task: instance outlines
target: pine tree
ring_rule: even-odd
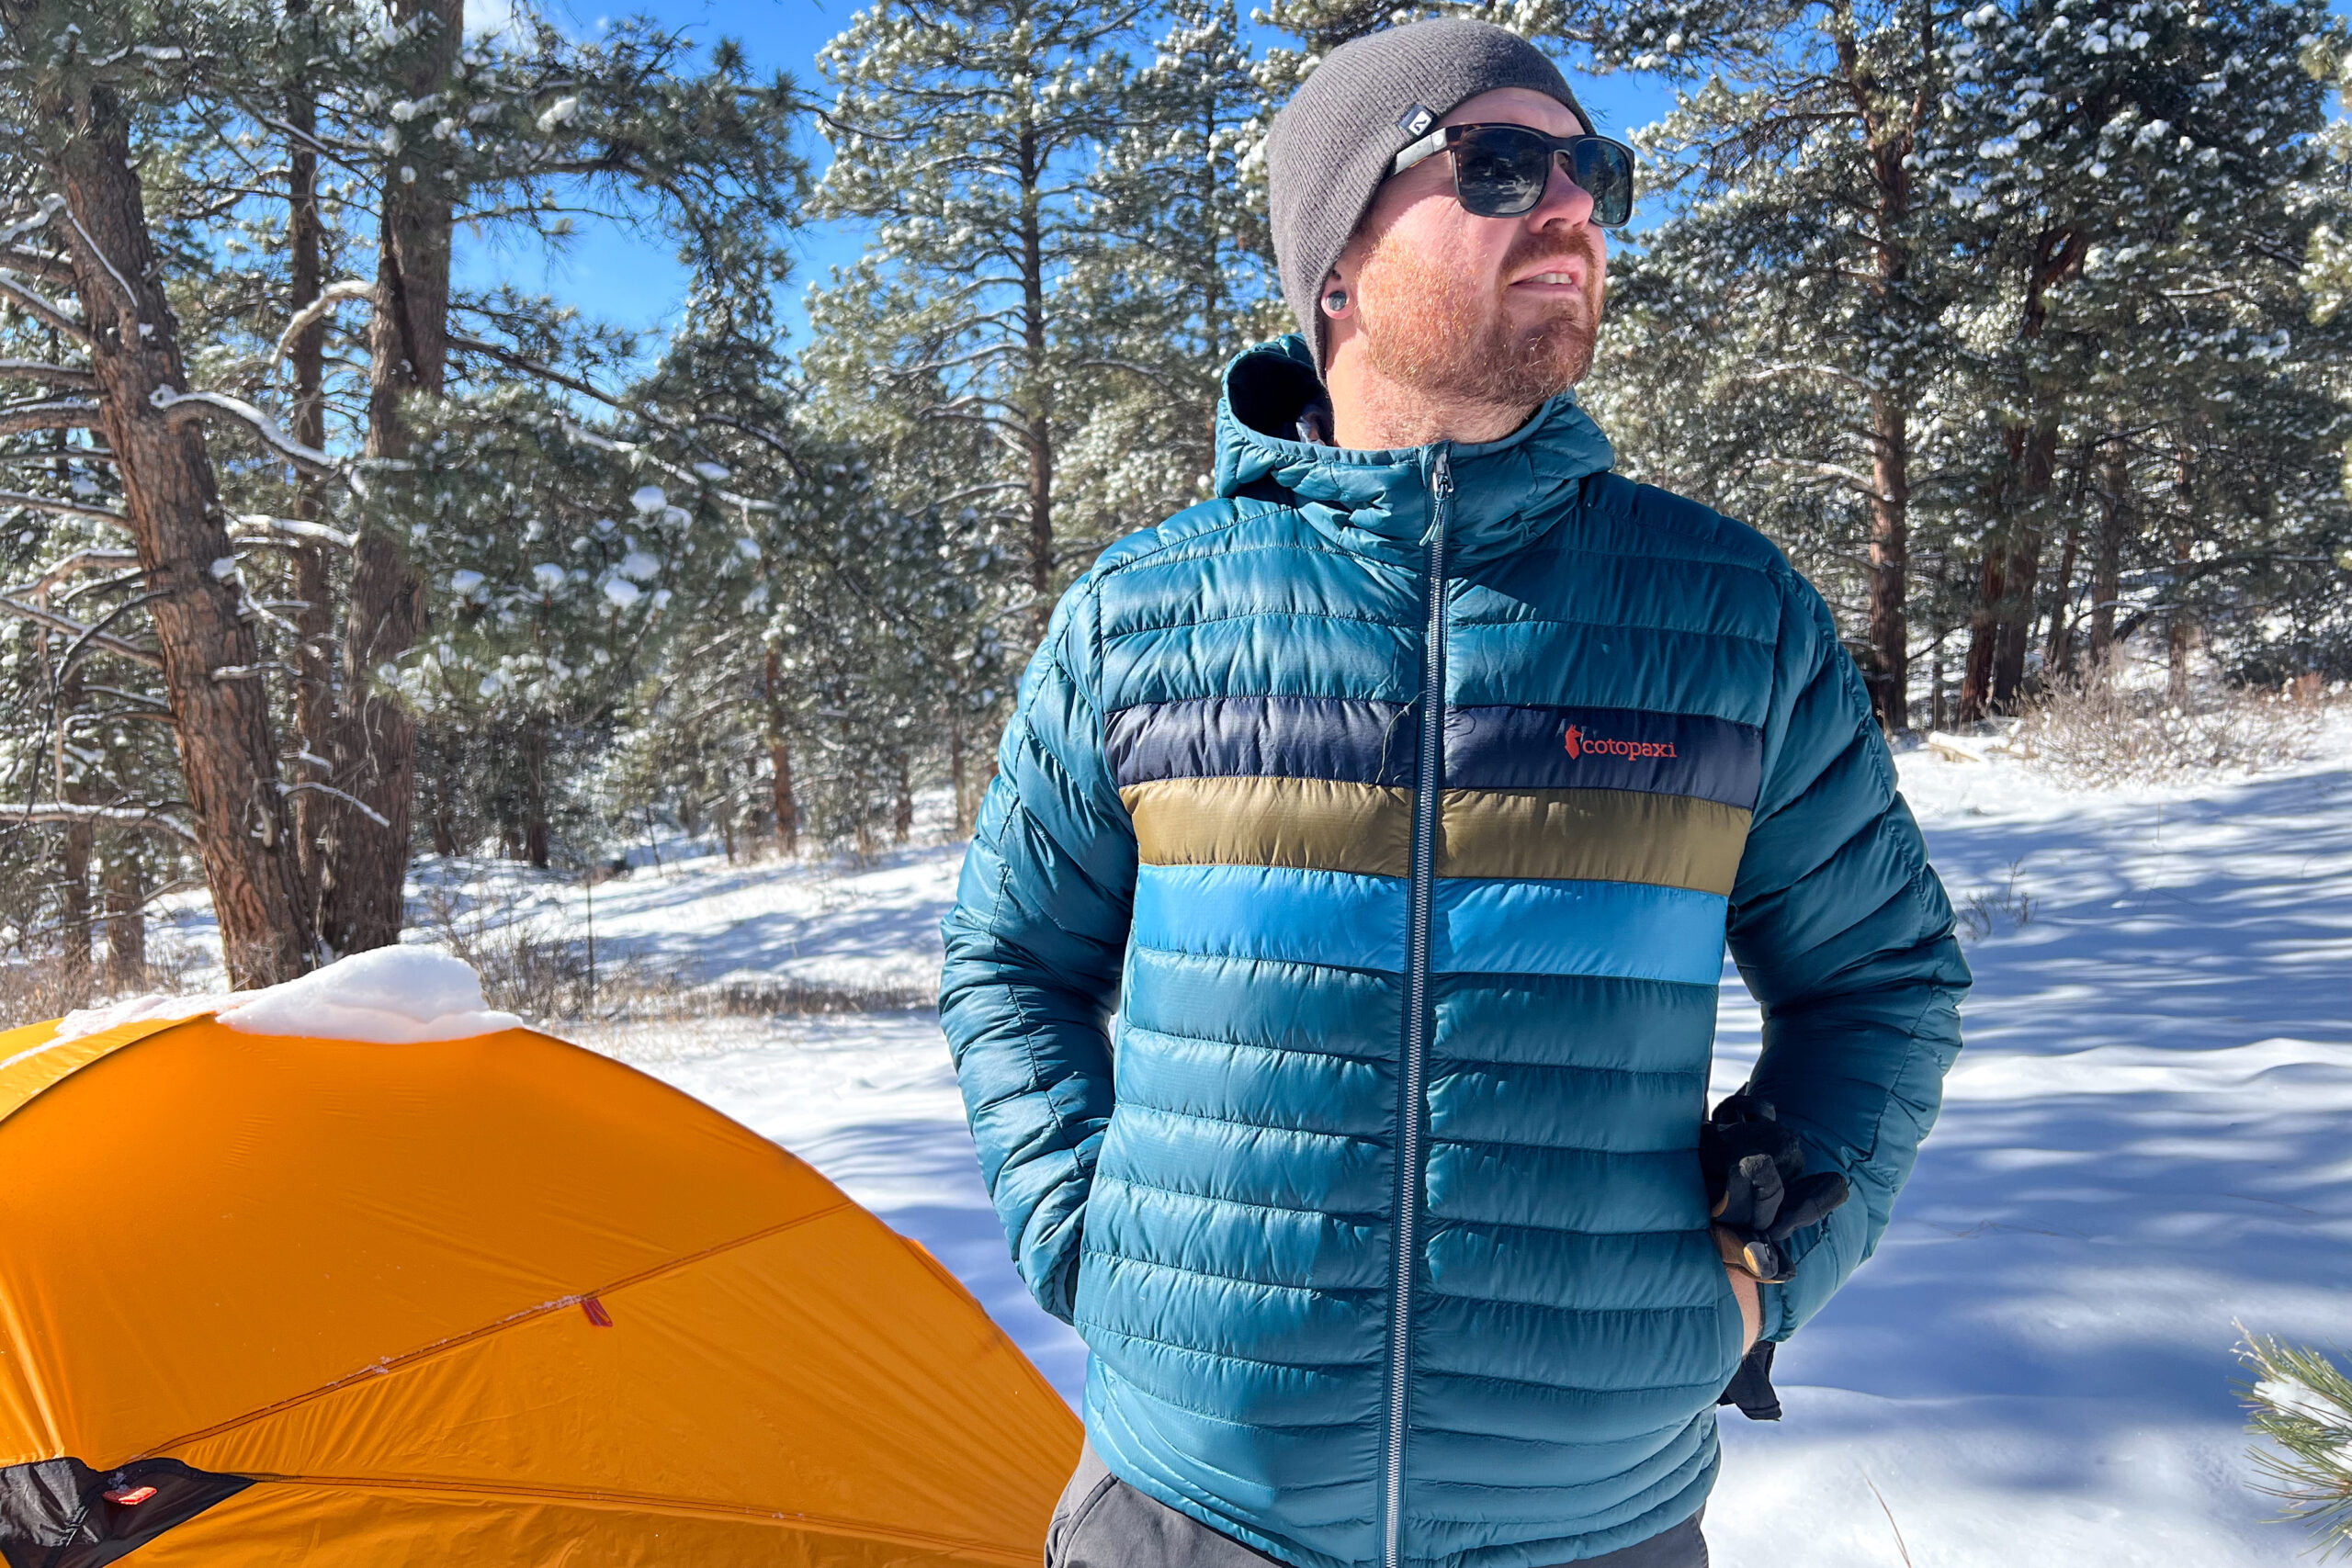
[[[1101,347],[1069,288],[1070,273],[1100,248],[1091,201],[1098,147],[1118,129],[1125,63],[1119,51],[1136,21],[1136,6],[1062,0],[877,0],[820,53],[820,66],[839,95],[823,121],[834,152],[820,190],[823,213],[873,225],[867,257],[811,300],[818,338],[807,363],[846,399],[875,398],[902,405],[914,421],[967,423],[988,434],[998,460],[935,504],[952,513],[972,502],[1020,513],[1025,534],[1030,619],[1041,636],[1057,588],[1057,470],[1066,441],[1090,411]]]
[[[2078,536],[2066,515],[2069,494],[2098,493],[2109,528],[2118,510],[2135,520],[2137,551],[2154,573],[2179,697],[2197,628],[2221,596],[2248,620],[2278,558],[2340,533],[2343,501],[2335,461],[2346,430],[2322,378],[2331,333],[2309,328],[2298,271],[2320,214],[2306,197],[2322,169],[2325,94],[2312,67],[2334,53],[2341,30],[2319,4],[2206,4],[2201,0],[2031,0],[1970,12],[1954,107],[1955,135],[1932,171],[1943,200],[1967,225],[1960,244],[1989,285],[1967,328],[1975,382],[2002,444],[1976,485],[1984,532],[1961,716],[2010,706],[2024,690],[2034,621],[2075,592],[2071,581],[2043,587],[2048,546]],[[2100,574],[2120,585],[2120,564],[2101,543]]]
[[[1253,55],[1232,0],[1178,0],[1168,9],[1151,62],[1128,82],[1120,130],[1102,148],[1091,214],[1100,246],[1077,268],[1072,288],[1102,342],[1102,364],[1091,412],[1070,444],[1063,472],[1076,522],[1099,544],[1153,523],[1203,496],[1214,466],[1213,430],[1223,367],[1247,344],[1288,329],[1276,290],[1262,188],[1251,155],[1264,138],[1268,116]]]
[[[134,547],[155,649],[122,655],[159,671],[180,747],[185,799],[209,880],[229,972],[241,983],[266,983],[301,972],[311,957],[311,932],[277,773],[274,727],[256,638],[242,610],[249,598],[237,576],[216,470],[196,417],[223,411],[240,418],[237,405],[192,395],[180,320],[166,288],[132,141],[141,107],[186,92],[204,62],[233,57],[254,41],[237,13],[149,5],[90,7],[60,0],[7,0],[0,14],[13,89],[5,96],[22,161],[10,183],[21,193],[5,290],[12,306],[55,334],[63,355],[23,378],[93,394],[20,406],[0,426],[17,432],[101,431],[123,504],[67,511],[112,522]],[[79,637],[98,628],[30,616]],[[75,803],[60,801],[40,809],[70,817]]]
[[[1616,271],[1610,356],[1594,391],[1634,469],[1693,488],[1767,530],[1799,555],[1863,630],[1861,660],[1880,722],[1891,731],[1908,727],[1913,497],[1931,473],[1932,400],[1951,349],[1941,318],[1959,282],[1943,265],[1944,224],[1919,186],[1946,92],[1948,17],[1918,0],[1866,6],[1833,1],[1754,13],[1736,6],[1676,10],[1670,20],[1630,26],[1612,48],[1644,60],[1664,39],[1684,70],[1700,58],[1719,62],[1739,85],[1715,74],[1642,139],[1656,190],[1673,211]]]
[[[378,10],[345,0],[142,6],[131,13],[26,1],[0,18],[63,98],[17,145],[17,324],[63,346],[22,356],[76,396],[38,398],[0,421],[16,446],[107,425],[107,442],[37,481],[30,506],[135,536],[148,578],[85,601],[108,625],[49,615],[40,623],[164,680],[106,684],[174,714],[186,757],[112,806],[41,796],[17,803],[19,819],[187,829],[201,843],[234,976],[267,979],[310,962],[314,911],[334,944],[364,947],[398,932],[413,738],[401,691],[428,606],[435,528],[507,503],[496,477],[466,472],[418,504],[405,477],[443,433],[510,415],[528,429],[548,400],[508,396],[517,387],[610,404],[629,344],[542,301],[447,287],[448,228],[458,216],[492,231],[559,244],[582,204],[673,236],[702,278],[762,288],[783,276],[780,229],[796,217],[804,168],[790,146],[800,108],[788,82],[757,83],[724,44],[701,66],[682,38],[637,23],[577,41],[526,11],[499,38],[460,42],[456,0]],[[141,332],[85,336],[91,298],[114,320],[126,289],[139,294]],[[165,390],[162,401],[119,393],[107,377],[143,376]],[[53,570],[72,542],[60,531],[37,565]],[[84,265],[72,238],[107,226]],[[85,296],[79,308],[51,297],[61,283]],[[118,278],[117,254],[150,256]],[[190,585],[156,596],[159,572]]]
[[[2352,1381],[2335,1360],[2318,1351],[2287,1346],[2271,1337],[2249,1336],[2237,1353],[2254,1380],[2241,1386],[2250,1430],[2271,1445],[2254,1449],[2252,1458],[2265,1478],[2258,1489],[2288,1505],[2286,1517],[2312,1529],[2322,1561],[2352,1551]]]
[[[1900,4],[1878,10],[1634,4],[1600,21],[1521,6],[1520,19],[1587,42],[1616,63],[1723,69],[1645,141],[1680,184],[1673,213],[1619,269],[1607,372],[1593,383],[1630,468],[1683,485],[1761,524],[1816,574],[1849,626],[1883,723],[1901,723],[1921,625],[1940,679],[1948,630],[1967,630],[1959,718],[2013,706],[2041,672],[2072,670],[2154,619],[2164,623],[2180,688],[2199,627],[2231,627],[2233,668],[2259,674],[2282,625],[2312,658],[2327,571],[2312,570],[2340,535],[2340,409],[2326,374],[2334,332],[2306,323],[2294,268],[2327,210],[2316,134],[2334,28],[2315,6],[2051,3],[1948,14]]]

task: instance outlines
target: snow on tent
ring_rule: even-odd
[[[11,1568],[91,1568],[129,1555],[138,1568],[382,1568],[554,1564],[1032,1564],[1080,1438],[1069,1410],[951,1275],[795,1157],[708,1108],[634,1070],[485,1011],[471,971],[427,952],[389,949],[252,996],[131,1006],[0,1034],[0,1553]]]

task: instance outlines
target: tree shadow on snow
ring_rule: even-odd
[[[2007,1484],[2067,1490],[2092,1482],[2138,1422],[2235,1432],[2233,1325],[2317,1343],[2352,1341],[2352,775],[2336,773],[2246,784],[2162,808],[2095,808],[2054,825],[1949,821],[1931,831],[1932,857],[1955,890],[2004,884],[2012,862],[2037,905],[2027,921],[1969,948],[1977,980],[1944,1111],[1878,1255],[1789,1347],[1779,1366],[1785,1382],[1929,1402],[1939,1445],[2009,1434],[1973,1451]],[[1813,1414],[1860,1437],[1891,1418],[1886,1407],[1832,1399]]]

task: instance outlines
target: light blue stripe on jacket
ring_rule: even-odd
[[[1652,885],[1573,880],[1447,879],[1435,883],[1431,926],[1431,971],[1440,974],[1589,976],[1713,986],[1721,978],[1726,901],[1722,896]],[[1403,879],[1326,871],[1226,865],[1139,866],[1131,940],[1136,946],[1163,952],[1388,971],[1404,966],[1408,885]]]

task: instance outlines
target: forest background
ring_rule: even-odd
[[[590,875],[628,840],[683,829],[750,855],[902,840],[927,787],[974,807],[1022,668],[1057,594],[1108,543],[1204,495],[1218,371],[1235,351],[1286,327],[1272,282],[1258,151],[1268,117],[1320,53],[1362,32],[1438,12],[1486,16],[1552,48],[1641,153],[1640,219],[1613,246],[1601,359],[1583,390],[1623,469],[1756,523],[1824,589],[1890,731],[1965,726],[2090,686],[2161,712],[2352,677],[2352,515],[2345,502],[2352,138],[2336,109],[2352,34],[2319,0],[1492,0],[1401,6],[1342,0],[880,0],[865,9],[739,6],[743,44],[689,17],[599,17],[482,0],[0,0],[0,947],[73,999],[144,976],[149,910],[193,886],[208,889],[232,979],[261,984],[400,936],[413,858],[489,854]],[[781,39],[823,39],[808,69],[780,72]]]

